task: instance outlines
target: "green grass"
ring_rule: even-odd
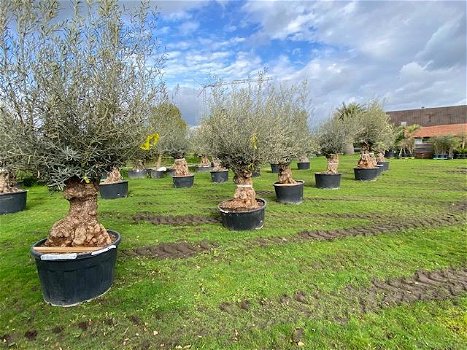
[[[353,167],[357,159],[355,155],[341,158],[342,181],[340,190],[321,190],[314,188],[314,172],[325,169],[325,158],[311,159],[312,171],[294,171],[294,178],[305,180],[305,201],[299,205],[283,205],[274,201],[273,186],[276,177],[265,164],[261,177],[253,179],[256,191],[270,191],[261,196],[267,200],[265,225],[260,231],[232,232],[217,224],[175,226],[133,222],[132,215],[141,211],[162,215],[215,215],[218,202],[233,196],[234,183],[212,184],[208,173],[196,173],[194,187],[190,189],[173,189],[170,178],[158,179],[130,180],[130,197],[123,199],[99,202],[102,224],[122,234],[121,250],[166,242],[211,240],[219,244],[215,250],[186,259],[160,260],[119,255],[113,287],[107,294],[91,302],[72,308],[51,307],[43,302],[34,261],[29,254],[30,245],[46,236],[52,224],[67,212],[67,203],[59,193],[49,193],[46,187],[37,186],[29,189],[27,209],[23,212],[0,216],[0,337],[7,338],[1,346],[25,349],[145,349],[199,348],[205,349],[299,349],[293,335],[297,328],[303,331],[300,340],[303,349],[463,349],[467,341],[467,293],[454,297],[405,303],[386,307],[378,311],[364,312],[357,305],[351,290],[368,288],[372,280],[411,276],[417,271],[467,267],[466,232],[463,223],[450,226],[413,228],[369,236],[360,235],[328,241],[307,240],[262,246],[254,242],[255,237],[292,237],[303,230],[330,230],[372,226],[378,216],[394,222],[409,222],[413,219],[437,218],[454,211],[458,203],[466,200],[466,162],[462,160],[441,161],[427,160],[391,160],[389,171],[373,182],[358,182],[353,179]],[[278,302],[283,295],[291,296],[299,290],[317,301],[304,309],[294,301],[290,304]],[[246,311],[236,305],[246,299],[251,303]],[[34,340],[25,336],[27,331],[38,332]],[[220,305],[232,305],[230,312],[221,311]],[[366,214],[362,217],[346,218],[344,214]]]

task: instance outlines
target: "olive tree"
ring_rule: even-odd
[[[278,86],[268,85],[264,101],[262,114],[266,124],[264,125],[268,130],[270,135],[264,139],[267,143],[264,150],[266,154],[266,161],[278,165],[279,170],[278,177],[279,184],[295,184],[296,182],[292,177],[290,165],[291,160],[302,156],[310,151],[311,139],[308,123],[309,118],[306,109],[308,100],[306,92],[307,88],[306,83],[295,85],[282,85]]]
[[[189,137],[190,149],[197,155],[201,157],[200,166],[208,167],[212,164],[209,160],[209,156],[211,155],[211,147],[209,143],[210,138],[208,134],[209,130],[203,125],[200,125],[190,130]]]
[[[316,137],[320,152],[322,154],[327,158],[327,169],[324,173],[331,174],[338,174],[339,154],[343,152],[348,142],[348,134],[345,128],[345,123],[339,116],[334,114],[331,118],[322,124],[317,131]]]
[[[256,200],[256,194],[253,188],[252,172],[260,166],[267,158],[267,148],[271,135],[267,128],[266,108],[267,94],[262,75],[260,75],[257,82],[251,82],[244,86],[233,85],[226,87],[220,84],[213,86],[208,103],[208,115],[202,120],[202,126],[206,128],[212,150],[212,155],[220,160],[223,165],[231,169],[234,173],[234,180],[237,185],[237,189],[232,200],[223,203],[223,208],[228,209],[251,209],[259,206]]]
[[[344,152],[347,154],[354,154],[354,144],[356,136],[362,129],[360,122],[361,115],[365,110],[365,106],[356,102],[352,102],[348,104],[342,103],[342,106],[336,109],[334,113],[334,117],[339,119],[343,127],[342,132],[344,133],[345,143]]]
[[[17,136],[13,145],[16,155],[28,160],[38,171],[41,178],[52,187],[64,188],[64,196],[70,203],[70,210],[67,216],[53,225],[46,244],[52,246],[100,246],[110,242],[111,238],[105,229],[97,220],[97,199],[98,185],[101,174],[125,163],[131,157],[144,138],[144,132],[151,106],[160,89],[160,70],[163,58],[159,51],[159,44],[155,36],[155,14],[145,3],[126,20],[116,0],[103,0],[98,3],[74,1],[72,16],[62,23],[57,17],[60,2],[52,0],[36,2],[16,0],[0,2],[0,99],[3,107],[14,120],[12,133]]]

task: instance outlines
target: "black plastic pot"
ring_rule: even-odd
[[[256,200],[260,203],[260,207],[256,209],[245,211],[232,211],[225,209],[221,208],[222,203],[218,206],[221,215],[223,226],[231,230],[239,231],[248,230],[259,229],[263,227],[266,202],[264,199],[258,198]]]
[[[377,165],[378,172],[378,176],[382,174],[383,170],[383,165]]]
[[[211,178],[212,182],[217,183],[222,183],[228,181],[228,170],[223,170],[225,171],[211,171]]]
[[[382,165],[382,170],[385,171],[389,170],[389,162],[385,161],[383,162],[377,162],[378,165]]]
[[[128,177],[131,179],[137,179],[146,178],[148,174],[147,168],[142,170],[128,170]]]
[[[10,193],[4,193],[0,194],[0,214],[5,214],[18,212],[24,210],[26,206],[27,191],[23,190],[18,191]]]
[[[384,157],[387,158],[393,158],[394,156],[394,151],[392,150],[388,150],[390,151],[385,151],[385,153]]]
[[[178,188],[188,188],[193,186],[194,180],[194,175],[182,176],[175,176],[175,175],[172,177],[173,181],[173,187]]]
[[[335,174],[319,173],[315,173],[315,185],[317,188],[324,189],[337,189],[340,187],[341,175],[342,174]]]
[[[114,242],[99,251],[84,253],[62,254],[45,254],[35,251],[34,248],[41,245],[46,241],[44,239],[34,244],[31,250],[31,254],[35,259],[37,269],[41,285],[44,300],[48,303],[55,306],[72,306],[87,301],[91,300],[103,294],[110,289],[114,278],[114,270],[117,254],[117,248],[120,242],[120,235],[116,232],[108,230],[109,234],[114,237]]]
[[[303,200],[303,195],[304,181],[298,180],[296,184],[284,184],[274,183],[275,192],[277,201],[281,203],[296,204],[300,204]]]
[[[271,169],[272,173],[279,173],[279,165],[277,164],[272,164],[271,162],[270,166],[271,164]]]
[[[310,162],[298,162],[297,165],[298,170],[306,170],[310,169]]]
[[[172,177],[175,175],[175,170],[172,168],[167,168],[166,172],[165,172],[167,176]]]
[[[151,178],[161,178],[165,176],[166,172],[165,171],[155,170],[157,169],[152,169],[151,168],[150,173]]]
[[[379,173],[379,169],[377,167],[375,168],[354,168],[355,180],[365,181],[369,181],[374,180],[376,179]]]
[[[119,182],[106,184],[102,183],[99,185],[99,189],[100,193],[102,199],[111,199],[122,198],[127,197],[128,193],[128,181],[124,180]]]
[[[212,171],[213,168],[210,166],[198,166],[197,168],[197,172],[208,172]]]

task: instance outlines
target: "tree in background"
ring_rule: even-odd
[[[361,128],[359,120],[362,114],[365,110],[365,106],[356,102],[352,102],[347,105],[343,102],[341,107],[337,108],[334,113],[334,117],[338,118],[341,122],[344,134],[345,141],[344,152],[346,154],[354,154],[354,144],[356,136],[361,130]]]
[[[339,158],[339,153],[343,152],[348,141],[348,134],[342,119],[335,115],[333,117],[322,124],[319,128],[316,136],[320,151],[327,158],[327,169],[324,173],[333,174],[338,174]]]
[[[399,155],[400,157],[403,153],[413,155],[415,147],[415,139],[414,135],[416,131],[421,127],[417,124],[413,124],[408,126],[400,126],[396,129],[395,134],[395,144],[399,149]]]
[[[0,138],[15,135],[9,147],[14,155],[26,160],[38,170],[40,177],[52,187],[64,188],[64,196],[70,203],[70,210],[67,216],[53,225],[46,244],[52,246],[102,246],[110,242],[109,234],[97,219],[97,192],[101,174],[123,164],[130,159],[145,137],[145,130],[152,103],[160,93],[162,56],[159,52],[159,41],[154,37],[156,15],[145,3],[126,21],[116,0],[101,0],[98,5],[73,1],[73,17],[62,23],[57,17],[59,2],[54,0],[35,2],[17,0],[0,2],[0,98],[5,115],[12,119],[11,130],[2,128]]]

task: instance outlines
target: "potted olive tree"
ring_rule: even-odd
[[[375,180],[377,176],[381,173],[381,165],[379,168],[374,153],[374,146],[378,145],[378,147],[384,149],[386,145],[391,145],[394,141],[394,131],[388,115],[384,111],[380,102],[374,99],[368,103],[358,119],[361,129],[357,135],[357,139],[361,146],[361,152],[359,161],[354,169],[355,179],[363,181]]]
[[[176,188],[183,188],[192,187],[194,183],[194,175],[189,171],[187,162],[184,158],[189,146],[188,133],[188,129],[185,121],[172,118],[169,122],[172,126],[171,130],[160,139],[160,146],[163,152],[174,158],[174,163],[169,172],[173,179],[173,186]]]
[[[341,107],[337,108],[332,116],[339,119],[343,126],[342,131],[344,134],[345,141],[344,150],[344,154],[354,154],[354,147],[355,137],[361,129],[359,122],[360,115],[365,111],[364,105],[355,102],[351,102],[347,104],[343,102]]]
[[[211,150],[208,142],[209,138],[206,134],[207,131],[205,127],[201,126],[197,126],[191,130],[189,137],[190,143],[190,148],[195,154],[199,156],[200,162],[197,167],[197,172],[209,172],[213,169],[209,156]]]
[[[0,67],[2,78],[2,101],[17,123],[15,134],[24,136],[16,139],[15,146],[39,172],[40,176],[50,187],[61,188],[70,205],[68,214],[53,225],[47,237],[33,245],[31,252],[35,259],[45,301],[54,305],[70,306],[99,296],[111,287],[120,234],[101,225],[97,217],[97,196],[101,175],[115,166],[121,166],[128,160],[141,142],[150,104],[159,89],[160,64],[157,41],[154,36],[156,14],[143,5],[130,22],[123,20],[121,11],[116,1],[102,0],[97,12],[92,4],[75,3],[72,17],[62,23],[57,17],[59,10],[55,2],[2,2],[0,13],[1,34]],[[27,100],[30,108],[16,107]],[[28,84],[21,83],[27,79]]]
[[[224,226],[233,230],[246,230],[262,228],[264,221],[264,212],[266,205],[266,200],[256,197],[252,179],[253,172],[266,158],[265,150],[266,138],[270,136],[265,127],[266,123],[265,110],[265,88],[261,74],[256,83],[250,82],[246,87],[232,86],[225,88],[220,84],[215,85],[211,92],[209,102],[209,113],[201,124],[208,129],[209,143],[212,147],[212,155],[220,160],[222,164],[232,170],[234,174],[234,181],[237,186],[233,199],[226,200],[219,204],[219,208]]]
[[[327,169],[323,172],[315,172],[315,187],[322,189],[337,189],[340,187],[341,175],[338,171],[339,161],[339,153],[342,153],[348,140],[347,135],[343,121],[335,115],[333,117],[321,125],[317,133],[317,140],[319,147],[320,153],[326,157],[327,161]]]
[[[293,159],[298,157],[306,152],[306,148],[310,141],[310,134],[308,124],[308,116],[306,109],[307,98],[306,93],[307,89],[305,83],[300,85],[294,85],[290,86],[282,85],[277,87],[273,86],[268,87],[267,94],[264,100],[264,111],[266,122],[265,126],[269,130],[270,136],[265,138],[267,142],[265,149],[266,153],[266,157],[269,162],[277,164],[278,172],[278,181],[274,185],[277,201],[283,203],[293,203],[297,204],[303,202],[303,196],[304,180],[293,180],[290,164]]]
[[[16,170],[18,170],[21,165],[22,158],[16,154],[15,144],[17,136],[13,133],[18,129],[12,124],[15,120],[12,116],[0,106],[0,214],[14,213],[25,209],[26,205],[27,191],[19,189],[17,186],[16,177]]]

